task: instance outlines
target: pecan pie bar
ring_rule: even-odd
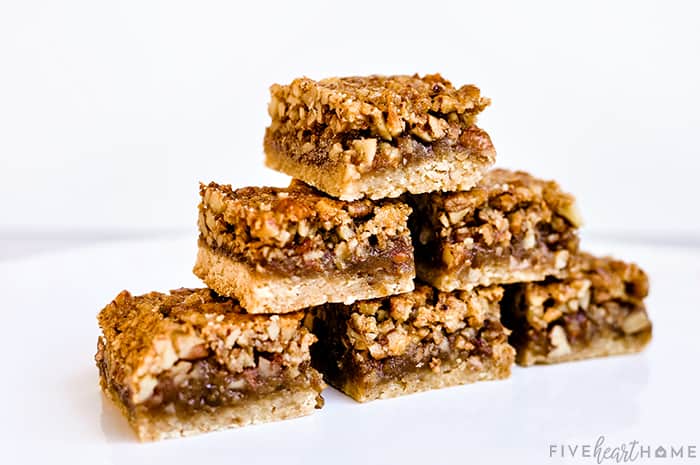
[[[638,266],[607,257],[601,258],[582,253],[575,257],[565,276],[560,279],[550,278],[542,282],[515,284],[507,288],[502,307],[504,324],[512,329],[511,342],[517,349],[517,363],[525,366],[541,363],[555,363],[597,357],[640,352],[651,339],[652,327],[643,302],[648,293],[648,277]]]
[[[348,202],[333,199],[300,182],[293,182],[289,188],[271,188],[249,187],[236,190],[213,183],[201,187],[199,252],[194,271],[208,286],[220,294],[237,297],[249,313],[281,313],[330,302],[350,303],[356,300],[374,298],[412,290],[414,274],[413,250],[407,223],[410,207],[397,201],[374,202],[367,200]]]
[[[357,302],[350,306],[339,304],[328,304],[310,309],[307,324],[320,340],[312,349],[312,362],[328,382],[356,400],[362,402],[485,380],[503,379],[509,376],[515,353],[507,341],[509,331],[500,324],[499,303],[504,290],[500,287],[478,288],[472,291],[442,292],[418,282],[413,292],[375,300]]]
[[[268,110],[272,121],[266,132],[264,143],[267,166],[302,180],[331,195],[347,201],[364,197],[378,199],[398,196],[405,192],[417,193],[462,190],[473,187],[495,160],[495,150],[488,135],[474,124],[477,116],[491,101],[481,96],[479,89],[471,85],[456,88],[438,74],[423,76],[380,76],[332,78],[315,81],[308,78],[295,79],[290,85],[273,85]]]
[[[319,373],[311,367],[309,347],[316,339],[303,325],[303,313],[299,312],[282,315],[247,315],[234,300],[218,296],[208,289],[179,289],[167,294],[154,292],[135,298],[125,290],[100,312],[98,319],[103,334],[99,337],[96,359],[102,389],[120,408],[141,440],[155,440],[189,435],[226,428],[285,419],[309,414],[322,405],[321,391],[325,386]]]
[[[473,190],[463,192],[422,194],[417,196],[406,196],[415,211],[411,223],[416,251],[416,271],[418,277],[442,290],[469,289],[474,286],[541,280],[564,269],[570,256],[578,250],[578,239],[576,228],[582,223],[572,196],[561,191],[556,182],[540,180],[524,172],[495,169],[488,172]]]

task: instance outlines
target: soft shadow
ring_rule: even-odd
[[[58,436],[64,441],[83,443],[86,441],[135,442],[135,437],[129,426],[127,421],[112,401],[103,394],[99,385],[99,376],[94,366],[84,365],[79,370],[69,374],[65,382],[63,392],[65,396],[62,403],[57,406],[56,417],[47,422],[47,427],[53,424],[52,428],[54,437]],[[59,426],[67,414],[72,418],[72,428],[67,428]]]
[[[331,405],[335,407],[358,406],[365,405],[356,401],[349,396],[330,386],[323,390],[322,395],[325,402],[324,407]]]
[[[650,370],[648,358],[643,354],[582,361],[564,365],[538,366],[514,370],[513,376],[521,378],[517,381],[527,386],[531,382],[539,388],[541,398],[547,399],[547,406],[531,402],[531,391],[527,389],[516,391],[515,403],[522,408],[515,412],[515,420],[520,422],[527,428],[537,429],[541,424],[556,425],[556,439],[585,435],[591,433],[591,425],[596,425],[601,435],[633,427],[640,423],[641,395],[647,388]],[[541,383],[541,379],[548,379],[547,383]]]
[[[133,431],[130,427],[127,420],[122,414],[116,405],[103,393],[101,393],[101,401],[102,405],[101,418],[101,427],[106,440],[111,443],[136,443],[138,442]]]

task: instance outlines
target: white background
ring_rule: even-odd
[[[611,446],[636,439],[654,445],[698,445],[697,361],[699,357],[700,213],[697,203],[700,165],[700,8],[697,1],[577,2],[552,1],[464,2],[290,2],[62,1],[0,0],[0,287],[2,295],[4,374],[0,397],[6,400],[0,420],[0,463],[187,463],[381,463],[596,463],[590,459],[549,459],[549,444],[590,444],[603,434]],[[647,303],[654,326],[654,342],[640,355],[515,370],[510,380],[481,383],[360,406],[329,388],[325,408],[304,419],[149,445],[137,444],[124,419],[99,391],[93,357],[98,330],[94,315],[124,287],[136,293],[202,284],[190,272],[196,249],[195,225],[198,181],[214,180],[236,184],[286,184],[286,178],[263,168],[262,145],[269,85],[303,75],[314,77],[377,73],[439,72],[457,84],[475,83],[494,101],[479,123],[490,132],[500,155],[498,163],[555,179],[578,196],[586,220],[585,247],[638,262],[649,273],[652,285]],[[662,463],[694,463],[698,461],[658,460]]]
[[[695,241],[700,237],[697,184],[700,161],[700,32],[697,2],[653,1],[619,2],[452,2],[269,2],[87,1],[2,1],[0,9],[0,233],[20,236],[28,231],[56,234],[92,231],[194,230],[198,181],[215,180],[239,185],[287,183],[286,178],[263,168],[262,145],[269,85],[303,75],[315,78],[348,74],[439,72],[456,84],[475,83],[494,101],[480,120],[498,148],[500,165],[519,168],[557,180],[579,198],[589,231],[626,237],[630,234]]]

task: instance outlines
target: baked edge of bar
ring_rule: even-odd
[[[421,370],[408,373],[401,379],[389,379],[375,385],[368,389],[360,390],[351,380],[347,380],[343,383],[337,383],[332,380],[326,380],[330,385],[335,387],[358,402],[368,402],[373,400],[388,399],[416,393],[485,381],[500,380],[510,378],[511,370],[515,356],[515,351],[507,342],[498,345],[508,354],[498,362],[491,359],[485,360],[483,370],[475,371],[465,361],[458,365],[455,361],[443,362],[440,366],[440,372],[436,373],[426,368]]]
[[[623,336],[618,338],[600,337],[591,342],[588,347],[581,349],[575,349],[568,354],[554,357],[532,354],[527,347],[520,349],[516,349],[516,363],[520,366],[526,367],[539,364],[544,365],[585,360],[613,356],[634,354],[643,351],[645,347],[649,344],[652,338],[652,328],[635,334]]]
[[[449,154],[425,159],[396,168],[388,168],[359,175],[359,179],[346,181],[346,164],[337,164],[330,168],[326,165],[322,167],[301,163],[273,149],[266,142],[265,165],[269,168],[299,179],[332,196],[344,201],[351,201],[366,198],[373,200],[388,198],[396,198],[407,192],[414,194],[428,193],[434,191],[460,191],[469,190],[477,184],[496,159],[495,148],[482,152],[491,162],[478,163],[471,160],[472,151],[468,149],[456,150]]]
[[[566,250],[561,250],[554,253],[548,265],[530,266],[527,260],[521,261],[517,267],[521,269],[503,271],[504,267],[499,266],[493,267],[486,266],[479,268],[471,268],[466,266],[452,272],[445,272],[439,267],[435,267],[418,260],[415,264],[418,279],[425,281],[442,291],[449,292],[456,290],[470,290],[474,287],[509,284],[523,282],[543,281],[547,276],[559,276],[565,269],[572,255]],[[479,278],[471,278],[463,276],[465,269],[478,275]],[[557,253],[566,253],[566,260],[562,260],[563,264],[558,263]]]
[[[415,272],[413,268],[409,272],[399,275],[383,275],[383,279],[378,279],[373,283],[368,282],[367,274],[362,273],[349,276],[345,271],[319,273],[319,277],[260,277],[248,265],[212,251],[209,247],[200,245],[194,270],[195,274],[217,293],[237,298],[248,313],[286,313],[330,302],[340,302],[349,304],[357,300],[366,300],[413,291]],[[346,289],[345,297],[339,299],[340,289]]]
[[[141,413],[131,414],[119,397],[111,387],[107,387],[104,379],[100,376],[100,386],[105,395],[122,413],[138,438],[142,442],[184,437],[210,432],[258,424],[285,420],[310,415],[317,407],[320,394],[311,387],[292,391],[288,390],[273,393],[252,401],[243,402],[239,405],[218,407],[212,411],[204,411],[194,414],[185,420],[178,418],[176,414],[168,414],[155,418]]]

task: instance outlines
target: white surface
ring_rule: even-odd
[[[700,215],[687,215],[695,209],[697,173],[700,169],[700,85],[700,27],[700,2],[663,0],[562,2],[554,0],[471,2],[420,1],[382,2],[374,0],[269,2],[128,0],[119,2],[28,0],[0,2],[0,212],[0,227],[70,229],[182,228],[194,225],[198,181],[218,180],[238,185],[287,182],[262,167],[262,135],[267,122],[268,85],[306,74],[315,78],[346,74],[440,72],[457,84],[476,83],[494,101],[480,122],[492,135],[501,165],[525,169],[544,177],[554,177],[577,196],[591,230],[651,230],[700,235]]]
[[[699,446],[698,367],[700,311],[697,294],[700,278],[700,254],[699,250],[594,244],[592,250],[635,259],[650,273],[652,286],[648,304],[655,332],[652,344],[642,355],[515,370],[508,381],[477,384],[360,405],[330,389],[325,392],[326,406],[311,417],[196,437],[151,444],[137,444],[123,417],[100,394],[93,358],[98,331],[94,315],[124,287],[136,293],[199,284],[189,271],[194,259],[195,243],[190,238],[109,243],[0,261],[3,336],[0,340],[3,363],[0,396],[3,402],[0,430],[0,462],[7,464],[30,463],[152,463],[156,458],[170,464],[340,464],[515,463],[519,464],[576,463],[570,459],[549,458],[549,444],[594,443],[601,434],[609,445],[636,440],[652,444]]]

